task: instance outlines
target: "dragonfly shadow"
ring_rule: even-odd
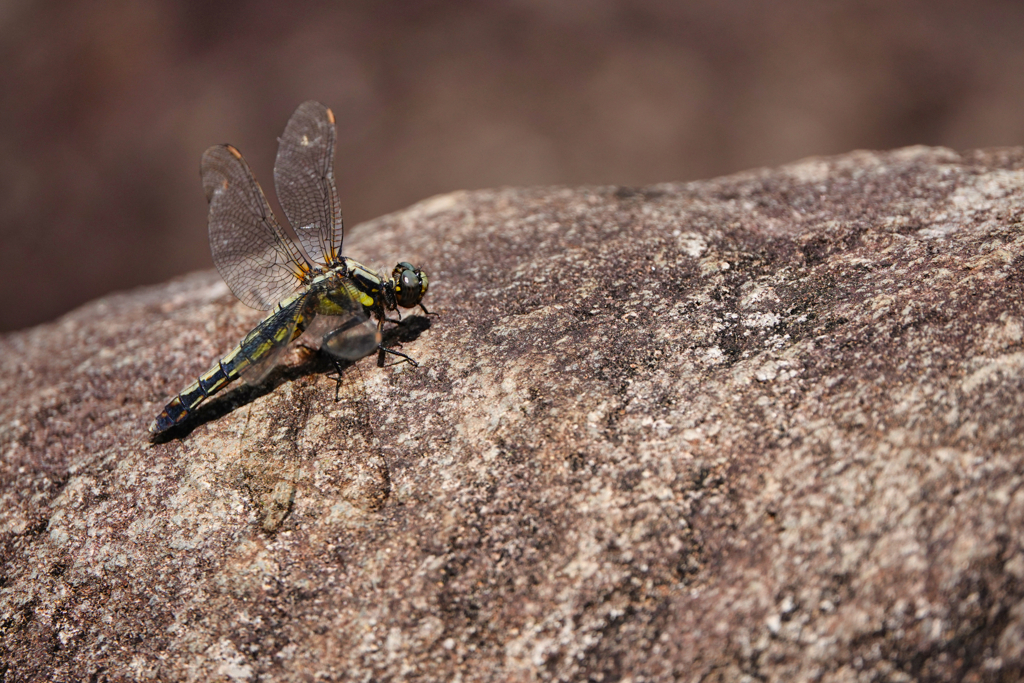
[[[383,345],[389,348],[397,343],[404,343],[414,341],[432,325],[428,317],[416,315],[406,316],[400,323],[383,331]]]
[[[336,362],[325,354],[311,351],[303,361],[293,365],[278,366],[258,384],[252,385],[241,383],[224,393],[208,400],[192,411],[183,422],[151,437],[151,442],[157,444],[184,438],[198,427],[218,419],[251,402],[274,391],[281,385],[309,375],[334,373],[339,370],[343,373],[355,362],[342,360]],[[430,327],[430,320],[422,316],[408,316],[396,325],[384,331],[383,340],[385,346],[412,341]]]

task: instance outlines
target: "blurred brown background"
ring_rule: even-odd
[[[262,183],[271,191],[276,139],[298,102],[316,98],[334,109],[339,123],[337,179],[348,226],[439,193],[461,188],[532,184],[639,184],[702,178],[813,155],[922,143],[963,148],[1024,143],[1024,3],[1017,1],[824,2],[820,0],[681,2],[428,0],[400,2],[214,2],[195,0],[56,2],[0,1],[0,331],[36,324],[113,289],[154,282],[212,264],[206,240],[206,204],[198,177],[199,155],[211,144],[230,141],[242,150]]]

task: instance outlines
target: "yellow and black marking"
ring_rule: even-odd
[[[426,312],[420,300],[427,290],[427,275],[404,262],[397,265],[392,278],[385,280],[360,263],[344,257],[336,268],[312,280],[304,291],[280,302],[273,313],[260,322],[237,346],[191,384],[174,397],[152,423],[149,429],[152,434],[163,432],[183,422],[198,405],[239,376],[259,375],[260,366],[274,359],[272,354],[300,336],[309,326],[317,315],[334,316],[365,321],[370,313],[376,317],[378,333],[386,319],[386,313],[400,305],[404,307],[420,306]],[[415,361],[402,353],[379,344],[378,364],[382,364],[384,355],[388,353],[402,357],[415,365]],[[398,290],[405,281],[405,291]]]
[[[237,346],[191,384],[176,395],[156,418],[148,429],[152,433],[163,432],[180,423],[203,401],[251,368],[257,365],[276,349],[285,345],[302,334],[312,319],[311,311],[306,310],[308,306],[307,295],[299,294],[281,302],[275,311],[258,324]]]
[[[427,274],[405,262],[399,263],[388,278],[341,254],[343,228],[334,176],[335,117],[329,108],[313,100],[300,105],[290,119],[280,140],[274,171],[279,201],[295,236],[284,231],[241,153],[232,145],[214,145],[203,154],[200,172],[209,205],[209,232],[213,261],[232,292],[245,304],[261,310],[273,310],[235,348],[186,388],[173,397],[149,427],[154,436],[184,422],[199,404],[240,376],[252,383],[260,380],[279,358],[279,352],[310,327],[316,317],[320,349],[335,362],[355,360],[378,350],[378,366],[389,353],[416,364],[408,355],[383,345],[382,327],[389,311],[417,306],[427,312],[421,301],[428,288]],[[369,322],[370,315],[377,319],[376,330]]]

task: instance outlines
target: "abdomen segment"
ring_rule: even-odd
[[[248,381],[259,381],[276,362],[278,352],[305,330],[315,313],[308,309],[306,295],[300,295],[281,302],[275,312],[266,318],[243,339],[241,343],[172,399],[150,425],[149,430],[153,435],[163,432],[183,422],[200,403],[244,373]]]

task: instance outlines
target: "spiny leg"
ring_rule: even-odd
[[[386,354],[390,354],[398,356],[404,359],[410,363],[415,367],[419,367],[419,364],[409,356],[403,353],[384,346],[382,336],[378,336],[381,340],[378,344],[378,350],[377,367],[384,367]],[[378,318],[378,334],[382,335],[382,328],[386,319],[382,316]]]
[[[330,359],[334,366],[336,374],[336,388],[335,403],[339,400],[340,387],[342,383],[342,369],[340,361],[338,359],[331,357]]]
[[[384,362],[385,354],[392,354],[400,357],[411,364],[415,367],[419,367],[419,363],[405,353],[384,346],[382,342],[378,346],[378,361],[377,363],[378,367],[384,367]]]

